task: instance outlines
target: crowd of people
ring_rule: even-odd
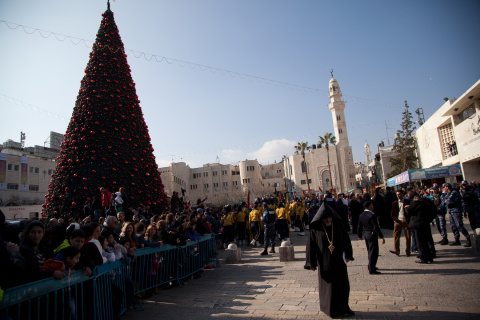
[[[154,214],[146,207],[134,209],[126,205],[127,201],[120,198],[128,199],[122,189],[114,197],[104,188],[100,188],[99,197],[85,204],[82,213],[68,219],[54,218],[42,221],[35,218],[6,223],[4,214],[0,211],[0,246],[1,262],[0,267],[2,274],[11,276],[1,278],[0,285],[2,296],[5,289],[48,278],[61,279],[70,276],[76,272],[80,272],[90,277],[95,267],[103,264],[121,260],[127,265],[134,266],[135,251],[147,247],[161,247],[166,244],[174,246],[184,246],[193,241],[200,240],[203,235],[218,231],[215,221],[205,214],[190,207],[175,213]],[[158,292],[158,288],[134,295],[136,283],[127,276],[125,281],[127,308],[132,309],[140,308],[137,299]],[[89,305],[93,309],[93,302]]]
[[[436,225],[443,239],[437,244],[457,246],[461,245],[460,232],[466,238],[465,247],[472,246],[469,233],[463,225],[463,218],[468,217],[472,231],[476,234],[480,234],[480,192],[476,183],[464,181],[459,184],[445,183],[441,186],[435,184],[429,188],[416,189],[412,187],[400,188],[395,192],[387,187],[385,196],[380,188],[376,189],[375,195],[371,200],[368,194],[350,196],[346,204],[349,209],[346,221],[344,212],[337,205],[340,198],[335,201],[326,199],[311,221],[309,237],[307,243],[305,269],[318,270],[320,310],[332,317],[345,317],[355,315],[349,306],[349,284],[346,263],[354,260],[352,247],[346,222],[351,224],[352,233],[356,234],[359,240],[364,240],[368,253],[368,270],[370,275],[376,275],[381,273],[376,265],[379,255],[379,239],[386,244],[382,230],[386,228],[393,229],[394,247],[390,252],[400,256],[400,236],[403,230],[406,240],[405,255],[409,257],[413,253],[419,258],[415,262],[421,264],[431,264],[437,256],[431,230]],[[446,226],[446,217],[448,213],[454,241],[449,243]]]
[[[290,235],[293,231],[299,236],[304,236],[307,229],[311,238],[319,230],[317,241],[325,240],[323,249],[329,248],[332,255],[335,247],[342,247],[344,252],[350,252],[351,244],[339,242],[338,234],[333,241],[333,232],[342,234],[350,232],[366,242],[369,259],[368,269],[370,274],[380,274],[376,264],[378,257],[378,239],[384,239],[381,229],[392,229],[394,237],[393,254],[400,255],[400,238],[403,230],[406,240],[405,255],[418,254],[418,263],[431,264],[436,255],[430,224],[436,225],[442,237],[441,245],[449,244],[446,227],[446,217],[448,213],[454,240],[449,245],[460,245],[460,232],[466,239],[465,247],[471,246],[470,237],[463,224],[463,218],[468,216],[472,230],[480,226],[480,198],[478,184],[465,181],[458,185],[446,183],[441,186],[435,185],[429,188],[417,189],[410,187],[394,191],[387,186],[385,194],[381,188],[377,188],[373,197],[368,193],[339,194],[334,196],[330,193],[297,197],[287,202],[285,196],[269,196],[256,199],[251,207],[245,202],[217,207],[208,207],[205,200],[198,199],[195,207],[185,202],[176,194],[172,196],[170,213],[154,214],[148,207],[132,208],[128,205],[125,189],[121,189],[113,195],[103,187],[92,202],[86,202],[82,213],[67,220],[53,218],[47,221],[32,219],[24,220],[15,225],[6,225],[2,214],[0,239],[2,260],[9,263],[1,264],[2,274],[12,274],[12,277],[2,277],[0,284],[2,290],[25,283],[50,277],[61,279],[76,272],[83,272],[89,277],[96,266],[119,260],[128,263],[132,261],[136,250],[147,247],[160,247],[164,244],[183,246],[189,242],[201,239],[203,235],[212,233],[218,236],[219,248],[226,248],[231,242],[243,246],[263,247],[262,255],[274,254],[276,239],[293,242]],[[126,278],[128,308],[134,309],[136,304],[133,280]],[[309,269],[315,269],[317,265],[307,247],[307,265]],[[343,260],[353,260],[352,252]],[[335,225],[336,230],[332,226],[331,219],[339,221]],[[342,314],[347,314],[352,310],[343,308]]]

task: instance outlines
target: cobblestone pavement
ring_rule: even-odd
[[[164,290],[150,298],[142,301],[145,311],[127,311],[122,319],[186,319],[190,320],[205,319],[331,319],[319,311],[317,273],[304,269],[306,236],[302,237],[292,231],[291,237],[295,250],[295,262],[280,262],[278,253],[260,256],[262,249],[242,246],[242,261],[238,264],[224,264],[224,250],[219,250],[220,267],[203,271],[199,279],[191,279],[182,286]],[[364,242],[351,235],[355,261],[349,263],[348,273],[351,287],[350,306],[356,313],[355,319],[480,319],[480,257],[473,254],[472,248],[444,246],[437,245],[437,258],[433,264],[424,265],[415,263],[415,255],[408,257],[404,255],[396,256],[389,252],[393,247],[392,230],[383,230],[386,240],[386,245],[380,244],[380,256],[377,266],[383,274],[370,276],[367,269],[367,254]],[[434,239],[437,243],[441,238],[434,226]],[[401,239],[401,251],[405,249],[405,239]],[[454,238],[450,232],[449,237]]]

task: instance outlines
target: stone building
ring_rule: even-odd
[[[463,94],[457,99],[446,99],[446,101],[437,111],[416,130],[415,137],[417,144],[417,150],[421,167],[422,169],[460,164],[462,169],[463,176],[462,178],[469,181],[473,180],[478,182],[480,179],[480,79]],[[454,182],[454,178],[450,179]]]
[[[60,145],[63,140],[63,135],[51,131],[49,139],[49,147],[36,146],[23,148],[22,143],[16,142],[9,140],[3,143],[0,152],[0,206],[21,205],[39,205],[44,203],[44,198],[47,193],[50,180],[56,166],[55,158],[59,155]]]

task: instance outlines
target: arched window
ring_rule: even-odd
[[[303,173],[305,173],[308,169],[308,163],[305,163],[303,160],[301,164],[302,172]]]

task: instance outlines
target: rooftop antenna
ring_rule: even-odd
[[[21,145],[22,150],[25,146],[25,140],[26,136],[24,132],[21,132],[21,139],[20,137]]]
[[[387,136],[388,145],[390,145],[389,135],[388,133],[388,129],[392,129],[387,126],[387,122],[385,119],[385,125]]]
[[[424,117],[423,108],[417,108],[415,111],[415,112],[418,116],[418,120],[417,123],[421,126],[425,122]]]

